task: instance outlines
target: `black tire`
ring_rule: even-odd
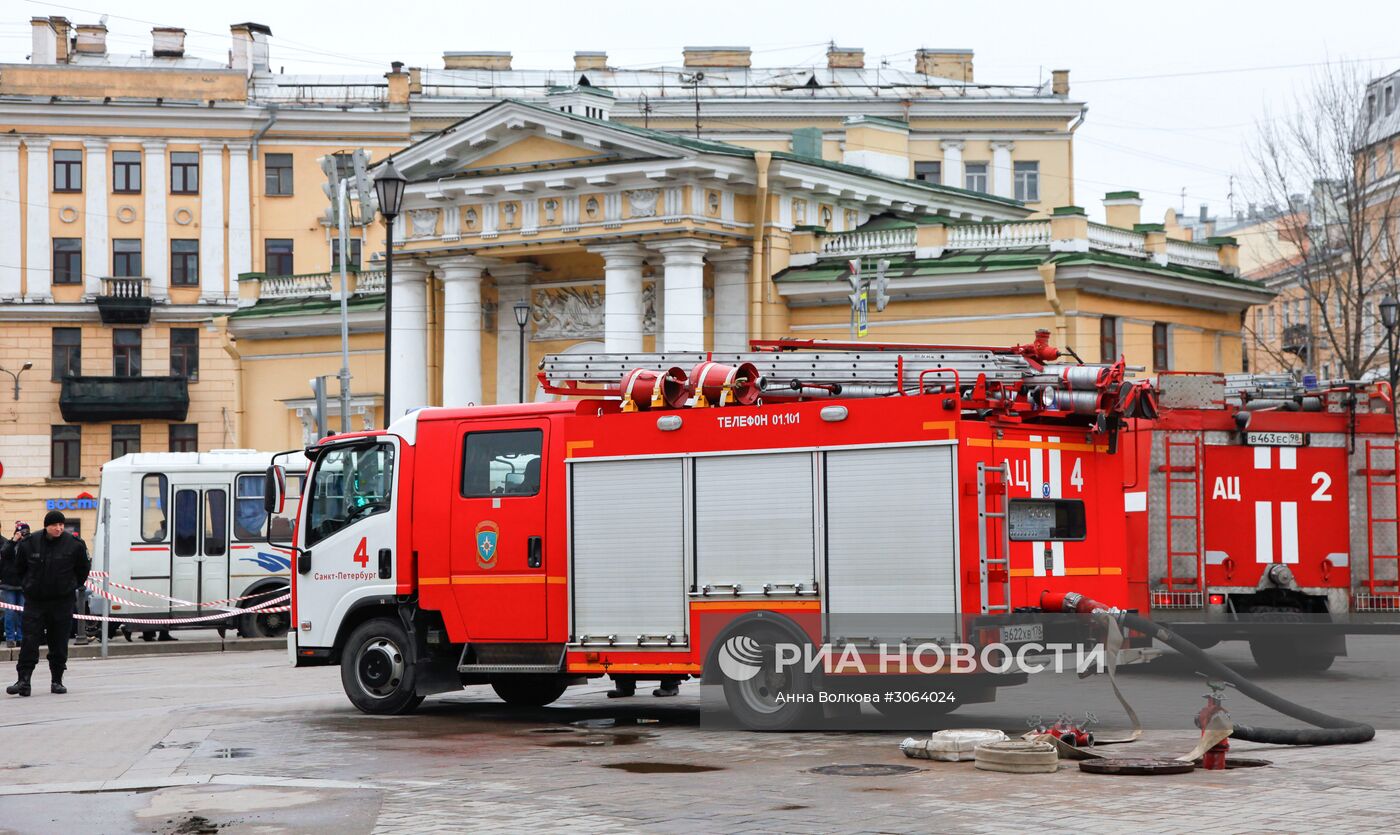
[[[561,676],[545,674],[517,674],[495,678],[491,682],[491,686],[498,696],[507,704],[518,707],[541,707],[552,703],[562,696],[568,685],[567,680]]]
[[[401,624],[391,618],[374,618],[356,627],[345,643],[340,662],[342,685],[351,702],[364,713],[376,715],[397,715],[412,712],[423,700],[415,692],[416,676],[408,635]]]
[[[1319,673],[1327,671],[1333,664],[1337,656],[1330,651],[1313,649],[1306,646],[1292,646],[1276,639],[1256,639],[1249,642],[1251,656],[1261,671],[1271,674],[1308,673]]]
[[[730,712],[742,726],[755,731],[778,732],[811,726],[820,715],[820,705],[814,703],[815,685],[814,676],[806,671],[802,661],[778,671],[776,661],[776,644],[794,642],[786,630],[766,623],[751,623],[729,637],[717,647],[716,654],[725,700]],[[747,678],[735,678],[720,656],[727,652],[738,661],[732,672],[747,672]]]
[[[263,614],[250,613],[242,615],[237,622],[238,637],[251,638],[284,638],[290,626],[290,612],[268,612]],[[252,601],[250,605],[256,605],[260,601],[270,600],[289,590],[289,586],[275,586],[261,589],[252,593],[260,596],[258,600]]]

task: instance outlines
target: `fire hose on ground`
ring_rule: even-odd
[[[1197,671],[1232,684],[1245,696],[1279,713],[1315,727],[1306,729],[1269,728],[1235,724],[1231,736],[1236,739],[1260,743],[1284,745],[1330,745],[1363,743],[1374,739],[1375,729],[1370,725],[1329,715],[1286,699],[1252,682],[1210,656],[1192,642],[1166,627],[1135,614],[1110,607],[1079,594],[1046,592],[1041,599],[1041,609],[1046,612],[1088,614],[1114,619],[1122,627],[1143,633],[1175,650],[1191,662]]]

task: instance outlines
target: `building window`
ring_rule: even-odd
[[[142,154],[138,151],[113,151],[113,193],[136,194],[142,191]]]
[[[198,452],[198,424],[170,424],[169,429],[169,452]]]
[[[142,243],[140,239],[113,239],[113,248],[112,275],[116,277],[138,277],[142,275],[142,262],[141,251]]]
[[[82,240],[78,238],[53,238],[53,284],[74,284],[81,285],[83,281],[82,262]]]
[[[920,181],[935,183],[941,183],[941,161],[914,161],[914,179]]]
[[[293,194],[293,170],[292,155],[288,153],[267,153],[265,157],[265,194],[271,196],[288,196]]]
[[[1120,355],[1118,343],[1118,317],[1105,316],[1100,318],[1100,347],[1101,361],[1105,363],[1113,363],[1117,361]]]
[[[269,275],[294,275],[293,262],[293,241],[289,239],[266,239],[265,244],[265,267],[264,272]]]
[[[988,192],[988,164],[984,162],[967,162],[964,167],[964,187],[968,190],[982,192]]]
[[[112,433],[111,458],[115,459],[127,454],[141,452],[141,425],[113,425],[111,429]]]
[[[1038,161],[1019,161],[1014,163],[1013,170],[1015,199],[1024,202],[1039,202],[1039,176]]]
[[[173,286],[197,286],[199,282],[199,241],[195,239],[171,239],[171,282]]]
[[[113,329],[113,375],[117,377],[141,377],[141,333],[140,329],[123,328]]]
[[[351,270],[359,270],[361,266],[361,259],[362,241],[358,239],[349,239],[350,259],[346,267]],[[332,258],[331,269],[334,273],[340,269],[340,243],[338,238],[332,240]]]
[[[172,152],[170,156],[171,176],[171,194],[199,194],[199,154],[195,152]]]
[[[51,427],[51,477],[55,479],[73,479],[80,478],[81,426],[56,425]]]
[[[1254,311],[1254,335],[1256,344],[1263,341],[1263,310],[1257,307]]]
[[[53,192],[82,192],[82,175],[83,151],[72,149],[54,149],[53,154]]]
[[[170,336],[171,375],[193,382],[198,380],[199,362],[199,328],[171,328]]]
[[[68,376],[77,376],[81,374],[81,328],[73,327],[55,327],[52,331],[52,381],[59,381]]]
[[[1154,323],[1152,333],[1153,366],[1155,371],[1163,371],[1170,370],[1169,326],[1164,323]]]

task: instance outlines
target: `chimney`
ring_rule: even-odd
[[[1143,202],[1138,191],[1116,191],[1107,193],[1104,198],[1105,216],[1108,225],[1118,228],[1131,230],[1141,223],[1141,209]]]
[[[152,29],[153,49],[152,53],[154,57],[167,57],[178,58],[184,56],[184,43],[186,32],[183,28],[167,27],[157,27]]]
[[[408,104],[410,99],[410,78],[409,73],[405,72],[403,62],[391,62],[391,72],[384,75],[388,83],[388,99],[390,104]]]
[[[973,82],[973,49],[918,49],[915,54],[915,71],[922,74],[967,83]]]
[[[30,60],[33,65],[51,65],[57,63],[56,31],[49,19],[44,17],[31,17],[32,41]]]
[[[1199,221],[1204,224],[1209,221],[1209,209],[1208,204],[1201,204],[1199,212]]]
[[[76,52],[80,54],[99,55],[106,56],[106,43],[107,27],[103,24],[80,24],[76,27],[77,33]]]
[[[512,54],[507,51],[458,51],[454,52],[445,52],[443,56],[445,69],[453,70],[463,69],[508,70],[512,68]]]
[[[746,46],[688,46],[683,48],[684,66],[688,68],[751,68],[751,49]]]
[[[243,70],[248,74],[270,71],[268,38],[272,35],[270,28],[261,24],[250,22],[231,25],[232,44],[230,68]]]
[[[574,55],[574,71],[597,70],[607,70],[607,53],[603,51],[576,51]]]
[[[409,70],[409,90],[410,94],[422,94],[423,90],[422,79],[422,69],[417,67],[411,67]]]
[[[1056,96],[1068,96],[1070,91],[1069,78],[1069,70],[1066,69],[1052,70],[1052,94]]]
[[[69,62],[71,57],[71,51],[70,32],[72,27],[70,22],[66,17],[50,16],[50,22],[54,32],[55,56],[56,63],[65,64]]]
[[[855,48],[837,47],[833,45],[827,52],[828,69],[843,69],[847,68],[858,69],[864,68],[864,52],[862,48]]]

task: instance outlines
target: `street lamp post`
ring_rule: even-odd
[[[518,392],[518,402],[524,403],[525,355],[525,331],[531,311],[531,306],[528,301],[521,300],[515,303],[513,309],[519,332],[519,369]]]
[[[386,232],[384,356],[383,391],[383,414],[386,427],[392,420],[391,395],[392,364],[393,272],[394,221],[400,212],[406,184],[406,180],[389,159],[375,180],[374,186],[380,211],[384,221]]]
[[[1381,320],[1387,332],[1388,362],[1388,372],[1387,379],[1393,393],[1397,383],[1397,372],[1395,338],[1395,329],[1400,316],[1400,302],[1392,295],[1387,293],[1379,304]]]
[[[13,379],[13,399],[17,401],[19,399],[20,389],[19,377],[26,371],[30,370],[33,366],[32,362],[26,360],[18,372],[12,372],[6,369],[0,367],[0,371],[10,375]]]

